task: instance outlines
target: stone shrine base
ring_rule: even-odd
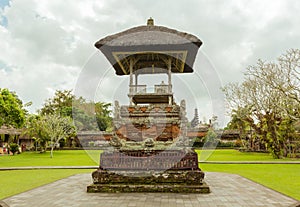
[[[92,173],[93,183],[87,187],[87,192],[92,193],[100,192],[103,193],[116,193],[123,192],[121,193],[136,192],[161,192],[184,193],[208,193],[211,191],[204,181],[203,183],[204,173],[199,170],[168,170],[163,172],[147,171],[119,171],[115,172],[106,170],[99,169]]]
[[[123,193],[142,192],[155,193],[155,192],[176,193],[208,193],[210,192],[209,188],[206,184],[198,185],[187,185],[165,184],[158,184],[154,185],[144,184],[146,185],[141,184],[137,185],[137,184],[132,185],[130,184],[93,184],[87,187],[87,192],[92,193]]]

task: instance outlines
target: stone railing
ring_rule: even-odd
[[[153,87],[147,87],[147,85],[130,85],[129,88],[129,95],[133,95],[148,94],[171,94],[172,92],[172,85],[168,85],[162,84],[164,85],[154,85],[154,89]]]
[[[172,86],[170,85],[155,85],[154,87],[155,93],[160,94],[168,94],[172,92]]]
[[[129,93],[130,95],[141,94],[146,94],[147,92],[147,85],[130,85],[129,88]]]

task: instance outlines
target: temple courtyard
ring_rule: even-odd
[[[158,193],[86,193],[86,186],[92,182],[90,174],[78,174],[28,191],[5,199],[0,204],[4,207],[6,203],[9,207],[34,206],[72,206],[76,207],[83,206],[91,207],[95,206],[108,207],[114,206],[119,207],[127,206],[130,207],[166,206],[194,207],[203,206],[207,207],[212,206],[228,206],[232,207],[237,206],[281,206],[294,207],[299,205],[298,201],[273,190],[251,181],[239,175],[222,173],[207,172],[205,179],[211,190],[211,194],[192,194]]]

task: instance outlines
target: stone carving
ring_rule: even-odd
[[[120,108],[119,103],[116,99],[114,109],[114,118],[116,119],[120,119]]]
[[[182,101],[181,99],[180,106],[181,108],[185,110],[186,110],[186,103],[184,99]]]
[[[176,146],[181,147],[189,147],[189,140],[183,136],[182,135],[180,136],[179,137],[176,143]]]
[[[116,148],[119,148],[123,146],[124,145],[122,141],[118,136],[114,134],[110,140],[110,145]]]
[[[153,139],[151,138],[147,138],[146,140],[145,138],[144,145],[145,147],[150,148],[155,146],[155,143]]]
[[[181,120],[183,121],[187,121],[186,114],[186,103],[184,99],[182,101],[181,99],[180,108],[180,112]]]

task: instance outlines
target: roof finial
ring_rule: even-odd
[[[147,21],[147,26],[154,26],[154,21],[151,16]]]

